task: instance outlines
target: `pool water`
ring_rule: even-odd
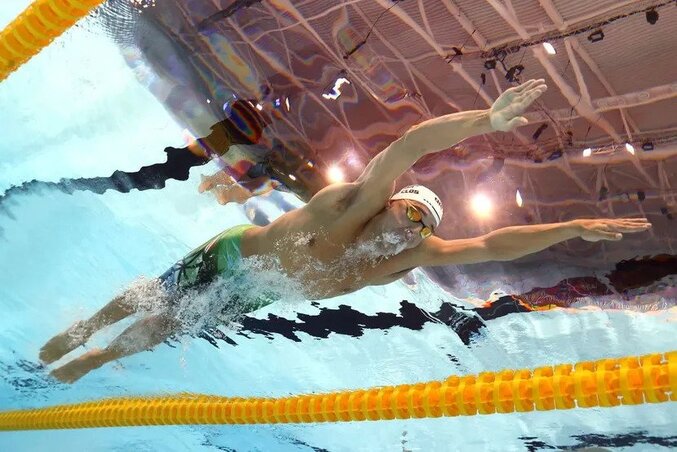
[[[193,392],[231,396],[282,396],[426,381],[474,373],[668,351],[675,348],[675,299],[664,299],[657,310],[603,309],[596,305],[503,315],[481,320],[474,309],[495,290],[528,290],[531,281],[512,279],[509,272],[489,274],[449,293],[418,269],[409,280],[317,302],[282,301],[255,312],[238,324],[221,327],[222,337],[189,335],[99,368],[71,386],[53,381],[36,357],[44,342],[76,321],[87,317],[140,276],[156,277],[195,246],[230,226],[250,222],[243,207],[233,204],[219,206],[211,196],[197,193],[201,173],[214,172],[216,168],[194,169],[188,182],[170,181],[163,190],[69,194],[44,188],[1,198],[0,209],[0,410],[35,407],[115,396]],[[148,451],[220,450],[229,451],[377,451],[485,450],[493,451],[603,448],[613,450],[669,450],[677,447],[676,404],[647,405],[451,418],[303,425],[195,427],[149,427],[0,433],[0,451],[84,450],[89,451],[135,450]],[[0,85],[0,193],[25,181],[106,175],[117,169],[130,170],[155,162],[164,147],[185,145],[182,130],[131,73],[115,45],[96,31],[76,27]],[[104,345],[132,322],[126,320],[95,335],[87,345],[66,356],[60,364],[90,348]],[[0,4],[0,25],[9,22],[29,2],[10,0]],[[543,265],[544,279],[556,280],[578,275],[576,268]],[[272,218],[283,213],[273,202],[254,201]],[[441,307],[453,306],[455,315],[441,319]],[[299,206],[295,197],[283,193],[287,202]]]

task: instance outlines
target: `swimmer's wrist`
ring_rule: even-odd
[[[479,117],[479,121],[481,122],[481,128],[485,130],[484,134],[485,133],[489,133],[497,131],[499,129],[494,128],[491,121],[491,112],[490,108],[485,110],[481,110]]]

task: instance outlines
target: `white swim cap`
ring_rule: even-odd
[[[443,213],[443,209],[442,204],[439,198],[433,191],[422,185],[410,185],[403,188],[389,199],[394,200],[402,200],[402,199],[420,202],[430,210],[435,220],[435,228],[439,225],[442,219]]]

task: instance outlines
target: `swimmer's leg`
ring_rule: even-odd
[[[49,364],[59,359],[63,356],[86,342],[94,333],[127,317],[137,311],[137,304],[132,302],[129,297],[124,294],[115,298],[90,318],[84,321],[78,321],[65,331],[55,336],[46,343],[41,349],[39,355],[40,360],[45,364]]]
[[[111,361],[150,349],[164,341],[179,329],[180,323],[171,313],[164,313],[155,315],[139,320],[133,324],[122,333],[105,349],[95,349],[51,372],[52,376],[66,383],[72,383],[91,371]]]

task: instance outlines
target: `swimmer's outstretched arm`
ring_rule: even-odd
[[[427,154],[438,152],[448,148],[469,137],[495,131],[508,131],[528,123],[527,119],[522,115],[531,104],[547,90],[543,79],[528,81],[519,86],[508,89],[499,96],[490,109],[460,112],[442,116],[425,121],[413,127],[374,158],[356,181],[359,190],[355,203],[366,218],[382,209],[384,204],[391,196],[394,182],[419,159]]]
[[[624,233],[635,233],[648,230],[652,225],[645,218],[634,218],[630,219],[581,219],[558,223],[505,227],[476,238],[453,240],[445,240],[435,237],[428,238],[418,247],[409,251],[405,259],[409,261],[399,264],[406,268],[418,266],[427,266],[476,263],[492,261],[510,261],[545,249],[551,246],[570,239],[579,238],[589,241],[610,240],[614,241],[621,240]]]

